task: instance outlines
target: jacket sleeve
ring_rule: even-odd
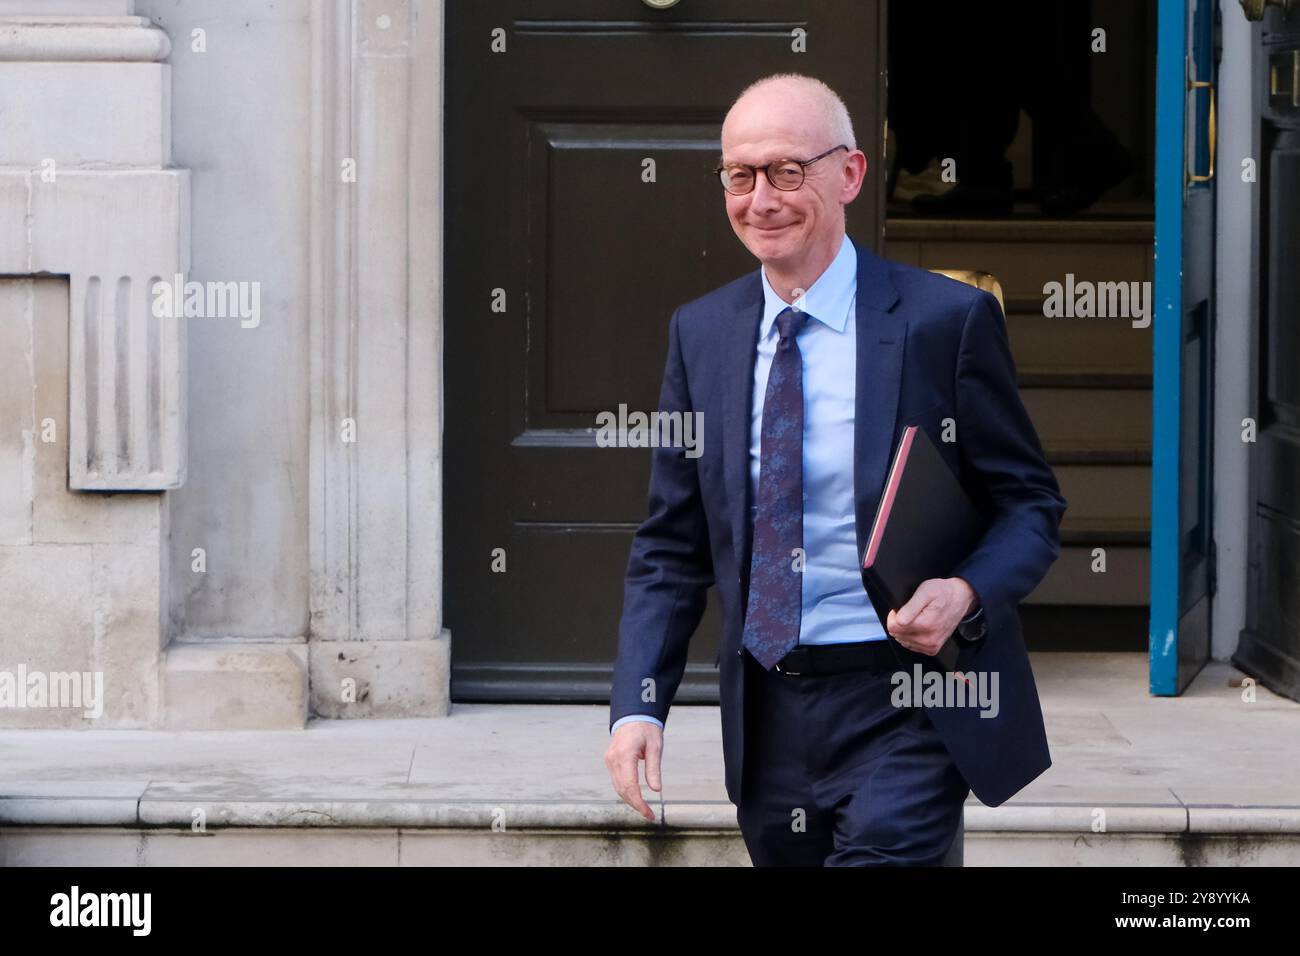
[[[1059,524],[1067,506],[1018,391],[1016,371],[1001,310],[992,294],[980,290],[969,308],[962,329],[957,366],[956,396],[957,434],[964,467],[982,487],[992,506],[991,524],[972,553],[950,575],[964,578],[975,590],[988,617],[989,637],[993,639],[1019,603],[1037,586],[1059,553]]]
[[[646,518],[634,533],[625,577],[624,598],[611,691],[610,724],[630,714],[650,715],[663,723],[685,669],[689,642],[705,611],[708,588],[715,583],[706,520],[697,473],[697,458],[688,457],[683,447],[653,447]],[[660,412],[693,413],[681,348],[679,309],[673,313],[659,403]],[[704,421],[703,431],[710,432],[718,425]]]

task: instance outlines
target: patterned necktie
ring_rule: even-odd
[[[804,312],[787,307],[776,319],[780,337],[768,376],[762,416],[758,500],[754,524],[750,587],[742,644],[768,670],[797,644],[802,616],[801,573],[795,569],[795,549],[803,547],[803,400],[801,355],[795,337],[808,318]]]

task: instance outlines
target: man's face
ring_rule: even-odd
[[[836,150],[807,168],[803,184],[793,192],[775,188],[761,171],[756,175],[752,192],[739,196],[724,192],[728,217],[738,238],[760,262],[793,269],[832,246],[844,232],[843,204],[857,196],[865,169],[865,156],[858,150]],[[729,114],[723,130],[723,163],[739,162],[759,166],[781,158],[807,160],[837,145],[820,123],[809,123],[807,102],[772,91],[759,92],[754,103],[743,99]]]

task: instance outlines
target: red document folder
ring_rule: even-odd
[[[862,580],[882,625],[886,624],[888,612],[902,607],[925,579],[947,577],[975,548],[988,525],[922,428],[913,424],[904,430],[873,521],[862,566]],[[954,670],[958,649],[956,640],[950,637],[935,657],[946,670]]]

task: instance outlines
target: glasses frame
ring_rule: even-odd
[[[783,191],[796,191],[806,182],[807,168],[814,163],[840,149],[850,150],[853,148],[845,144],[839,144],[810,159],[804,160],[789,158],[780,158],[761,166],[739,163],[721,164],[714,169],[713,176],[721,182],[721,175],[730,167],[738,167],[748,169],[752,178],[751,187],[743,192],[734,192],[722,183],[725,192],[732,195],[747,195],[752,192],[757,182],[757,174],[760,169],[773,188]],[[798,184],[792,187],[782,187],[772,179],[771,167],[784,163],[795,163],[801,168],[801,178]]]

